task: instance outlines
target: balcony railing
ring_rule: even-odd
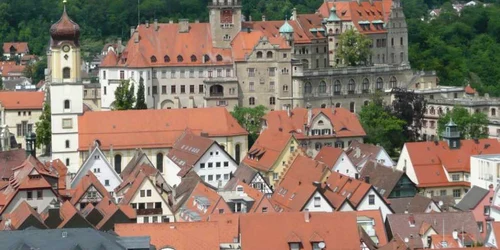
[[[442,133],[442,136],[445,137],[460,137],[460,132],[458,132],[446,131]]]
[[[223,97],[224,95],[224,93],[222,92],[212,92],[208,95],[210,95],[210,97]]]
[[[152,208],[148,209],[137,209],[136,211],[138,216],[139,215],[149,215],[162,214],[162,208]]]

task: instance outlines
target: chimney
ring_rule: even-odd
[[[146,20],[145,24],[146,28],[149,28],[150,24],[149,26],[149,20]]]
[[[130,37],[132,37],[135,31],[135,26],[131,26],[130,29]]]
[[[173,24],[174,22],[171,18],[169,21],[169,24]]]
[[[189,32],[189,19],[179,19],[179,33],[185,33]]]
[[[159,28],[158,21],[157,19],[154,19],[154,30],[157,31],[158,31]]]
[[[266,16],[264,15],[262,15],[262,21],[266,21]]]
[[[296,20],[297,18],[297,12],[296,8],[293,8],[292,11],[292,15],[290,19],[291,20]]]
[[[195,19],[195,23],[199,23],[200,22],[199,19]]]
[[[133,35],[134,41],[136,43],[140,42],[139,41],[139,32],[136,30]]]
[[[304,219],[306,223],[309,223],[310,221],[310,214],[308,209],[305,209],[304,212]]]
[[[454,240],[458,240],[458,232],[455,228],[452,234]]]

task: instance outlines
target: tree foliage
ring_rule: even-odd
[[[132,109],[134,108],[134,104],[136,100],[135,95],[134,85],[130,84],[130,80],[122,80],[120,84],[115,91],[115,100],[113,103],[113,110],[127,110]]]
[[[462,139],[471,139],[475,138],[479,139],[484,138],[488,138],[488,119],[486,114],[482,112],[477,112],[472,114],[465,108],[457,106],[443,116],[439,118],[438,123],[438,132],[440,136],[444,130],[447,123],[453,121],[457,125],[460,135]]]
[[[147,109],[147,106],[145,100],[145,90],[144,81],[142,77],[141,76],[139,83],[137,94],[137,99],[135,107],[135,109]]]
[[[252,108],[250,107],[245,107],[235,106],[231,114],[238,122],[239,124],[249,132],[249,147],[251,147],[257,138],[260,132],[261,126],[261,119],[265,114],[267,109],[264,105],[260,105]]]
[[[51,109],[50,104],[46,102],[44,105],[43,110],[38,122],[36,124],[36,147],[39,147],[43,145],[45,148],[45,155],[50,155],[51,145],[51,134],[52,136],[51,128]]]
[[[399,149],[403,146],[405,139],[403,133],[406,122],[391,114],[391,113],[383,104],[382,100],[379,95],[374,95],[371,102],[368,105],[364,106],[359,114],[359,119],[367,135],[365,142],[374,144],[378,144],[383,147],[390,155],[394,156]]]
[[[399,88],[394,88],[392,92],[394,99],[391,106],[389,108],[394,116],[401,120],[406,121],[403,129],[403,133],[407,141],[416,141],[419,139],[423,120],[426,107],[426,101],[423,97],[423,95],[419,95],[410,90]]]
[[[344,64],[349,66],[366,65],[369,59],[371,52],[370,48],[372,41],[364,35],[359,33],[353,29],[348,29],[339,36],[339,48],[337,52],[337,56]]]

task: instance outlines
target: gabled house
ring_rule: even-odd
[[[441,196],[452,195],[458,201],[465,195],[470,188],[471,160],[471,156],[500,153],[500,142],[496,139],[482,139],[460,140],[460,134],[457,129],[457,125],[451,121],[447,125],[443,134],[444,141],[434,141],[405,143],[397,164],[397,169],[406,173],[411,180],[416,183],[418,188],[429,197],[437,195]]]
[[[72,196],[70,200],[71,204],[79,210],[83,209],[90,203],[95,206],[102,200],[106,198],[113,200],[114,199],[93,173],[89,171],[86,175],[81,178],[78,183],[75,183]]]
[[[464,239],[463,246],[471,246],[484,241],[481,235],[472,212],[448,212],[444,213],[424,213],[402,214],[392,214],[387,216],[386,227],[389,238],[399,235],[412,249],[419,248],[430,248],[432,243],[436,241],[436,237],[439,239],[450,237]],[[434,241],[431,239],[434,235]]]
[[[346,154],[347,154],[349,158],[359,171],[361,171],[367,162],[374,161],[384,166],[388,167],[392,167],[395,165],[388,153],[387,153],[383,147],[377,145],[367,144],[362,143],[357,141],[353,141],[346,150]]]
[[[79,183],[81,179],[85,177],[89,171],[98,179],[108,192],[113,193],[115,188],[122,182],[121,178],[116,172],[108,160],[105,154],[100,150],[99,146],[100,145],[96,143],[94,148],[83,164],[75,175],[71,183],[71,188],[75,188],[78,182]]]
[[[127,164],[125,167],[119,174],[122,179],[123,180],[127,179],[131,173],[135,171],[141,166],[146,165],[151,166],[155,166],[153,164],[147,155],[142,149],[139,148],[135,150],[131,159]],[[163,172],[163,169],[158,169],[159,172]]]
[[[150,223],[174,221],[174,215],[168,201],[167,185],[162,176],[156,169],[150,166],[142,166],[134,172],[129,175],[127,179],[124,180],[123,186],[119,186],[116,191],[116,193],[120,198],[119,205],[130,205],[137,212],[137,223]]]
[[[167,155],[166,160],[166,169],[165,174],[167,182],[170,186],[179,185],[182,178],[190,171],[196,172],[201,179],[212,186],[219,188],[223,188],[232,175],[236,170],[238,165],[235,161],[218,142],[207,137],[195,135],[190,130],[186,130],[178,139]]]
[[[61,206],[52,206],[43,211],[40,215],[44,222],[49,228],[53,229],[58,228],[58,229],[65,228],[93,228],[95,227],[88,221],[84,217],[69,201],[65,201]]]
[[[5,42],[3,45],[3,56],[8,60],[12,58],[19,57],[21,57],[30,53],[27,42]]]
[[[439,206],[431,198],[418,194],[413,197],[399,198],[389,199],[390,205],[394,213],[424,213],[439,212],[443,212]]]
[[[493,247],[498,249],[498,248],[500,245],[499,241],[500,239],[500,222],[491,222],[491,230],[487,232],[487,235],[485,239],[485,247]]]
[[[218,192],[231,209],[233,213],[250,213],[254,212],[259,213],[275,212],[269,198],[264,194],[248,185],[242,181],[239,180],[230,188],[226,185],[223,191]]]
[[[206,221],[209,215],[214,214],[223,214],[232,213],[232,210],[221,196],[213,189],[208,186],[202,182],[198,182],[195,187],[189,195],[187,200],[183,203],[178,205],[176,211],[176,216],[177,220],[182,221],[188,222],[199,221]],[[243,209],[242,203],[238,203],[241,204],[238,208]]]
[[[478,227],[484,239],[488,231],[490,231],[490,222],[496,219],[500,219],[500,212],[498,207],[492,206],[493,199],[495,195],[495,190],[491,184],[488,190],[477,186],[473,186],[464,197],[460,202],[455,205],[455,208],[461,211],[471,211],[475,217]]]
[[[80,214],[82,214],[82,216],[94,226],[96,226],[104,217],[104,215],[91,203],[89,203],[84,209],[80,210]]]
[[[114,225],[117,223],[135,223],[137,215],[135,210],[129,205],[116,205],[111,199],[105,198],[95,207],[103,216],[103,217],[98,224],[94,225],[98,229],[104,231],[114,230]]]
[[[224,190],[233,190],[240,181],[247,184],[253,188],[259,191],[269,197],[272,195],[273,191],[270,186],[267,179],[260,172],[255,169],[248,166],[242,163],[235,171],[232,178],[226,183]]]
[[[387,167],[378,162],[372,161],[367,161],[364,165],[360,172],[360,178],[373,185],[382,196],[387,199],[398,198],[410,197],[414,197],[418,192],[417,185],[411,181],[411,179],[407,176],[405,172],[398,170],[394,167]]]
[[[344,151],[340,148],[335,148],[330,146],[322,147],[314,159],[325,164],[330,168],[332,172],[337,172],[343,174],[352,178],[359,178],[359,171],[352,162]]]
[[[248,152],[247,156],[243,159],[242,164],[250,167],[258,171],[264,177],[266,182],[271,186],[271,190],[280,181],[280,177],[283,175],[284,169],[289,166],[296,156],[303,153],[299,148],[299,144],[293,134],[284,133],[266,129],[262,131],[257,139]]]
[[[47,227],[42,220],[39,214],[24,200],[12,213],[2,215],[2,220],[0,223],[0,230],[23,230],[30,227],[41,229],[46,229]]]

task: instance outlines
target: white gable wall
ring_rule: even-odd
[[[435,202],[431,201],[427,207],[425,211],[425,213],[437,212],[441,212],[441,209],[437,206]]]
[[[42,189],[42,197],[40,200],[37,196],[37,190],[33,188],[32,193],[32,199],[28,200],[27,197],[27,190],[20,190],[12,200],[8,207],[2,213],[9,213],[16,209],[23,201],[26,201],[31,207],[36,208],[37,212],[41,212],[45,209],[50,206],[50,204],[54,199],[58,199],[54,192],[50,189]]]
[[[168,157],[165,157],[165,164],[164,162],[165,168],[163,174],[165,181],[172,187],[176,186],[175,187],[179,185],[181,181],[181,177],[177,175],[181,169],[181,168]]]
[[[159,216],[158,222],[161,222],[161,216],[166,216],[167,216],[172,223],[174,220],[174,216],[172,212],[164,199],[149,179],[150,178],[146,178],[143,182],[140,187],[134,195],[130,202],[131,203],[153,203],[153,208],[155,202],[161,202],[162,210],[162,215],[137,215],[137,223],[144,223],[144,217],[149,217],[149,221],[151,224],[153,216]],[[145,197],[140,196],[141,190],[145,190]],[[147,190],[151,190],[151,196],[147,198]]]
[[[337,162],[333,165],[332,170],[333,172],[337,172],[350,177],[354,178],[356,177],[355,175],[359,173],[356,168],[351,161],[343,151],[342,153],[337,160]]]
[[[355,209],[347,202],[345,202],[338,210],[343,212],[350,211],[355,211]]]
[[[388,214],[393,214],[388,206],[381,198],[372,187],[367,194],[363,198],[359,204],[358,203],[357,211],[374,210],[380,210],[384,220],[384,222],[387,215]],[[369,204],[369,199],[370,195],[374,195],[374,204]]]
[[[385,149],[382,148],[377,155],[376,159],[378,160],[376,161],[388,167],[393,167],[394,165],[394,163],[391,158],[385,150]]]
[[[321,195],[317,190],[310,199],[305,205],[303,210],[305,211],[306,209],[311,212],[333,212],[334,210],[327,201],[323,195]],[[319,198],[319,202],[315,202],[315,198]]]
[[[194,166],[194,171],[206,182],[211,185],[215,187],[224,187],[227,182],[230,178],[231,174],[236,171],[237,165],[233,160],[221,147],[214,143],[200,159]],[[204,168],[200,168],[200,164],[204,164]],[[209,169],[209,163],[212,163],[212,167]],[[227,162],[227,167],[223,166]],[[220,163],[219,167],[216,166]],[[218,176],[220,181],[218,181]]]
[[[406,167],[406,173],[409,178],[416,184],[419,184],[418,180],[413,167],[408,150],[407,149],[406,145],[405,145],[400,155],[396,168],[401,171],[405,171],[405,165]]]

